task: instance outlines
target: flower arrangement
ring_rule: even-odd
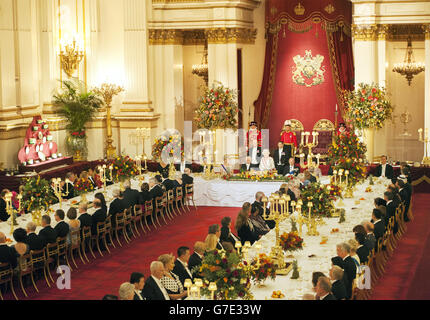
[[[23,199],[23,207],[26,212],[30,212],[45,209],[43,210],[47,210],[51,204],[59,201],[53,193],[48,180],[43,179],[39,176],[25,179],[23,179],[23,193],[22,191]]]
[[[108,168],[111,164],[113,168],[112,173],[113,177],[117,180],[128,178],[134,176],[138,174],[138,170],[136,166],[136,164],[133,159],[132,159],[128,156],[123,156],[121,155],[109,161]]]
[[[158,161],[160,161],[162,157],[162,153],[164,148],[169,147],[168,145],[170,144],[170,150],[167,150],[169,156],[174,157],[175,150],[178,150],[179,147],[181,151],[181,159],[183,159],[184,155],[184,144],[183,139],[179,138],[181,137],[177,135],[170,135],[166,137],[167,136],[163,135],[154,140],[154,142],[152,146],[152,154],[153,160]]]
[[[338,171],[341,169],[349,171],[348,182],[349,186],[353,186],[366,177],[367,170],[364,164],[365,154],[367,150],[366,146],[360,142],[356,134],[352,133],[348,133],[343,135],[337,135],[332,143],[329,147],[328,154],[328,159],[330,159],[330,165],[333,171]]]
[[[206,88],[204,94],[200,99],[199,106],[196,110],[194,119],[197,125],[198,129],[207,129],[211,130],[218,129],[226,129],[228,128],[237,129],[237,121],[238,109],[235,91],[225,87],[221,84],[217,85],[213,84],[211,88]]]
[[[303,203],[302,209],[304,213],[308,213],[308,203],[311,202],[312,204],[311,214],[318,217],[330,217],[332,211],[334,207],[333,202],[333,197],[331,194],[331,190],[329,190],[323,185],[318,182],[307,185],[301,192],[301,196]]]
[[[251,276],[252,280],[256,283],[260,283],[264,282],[267,278],[269,278],[273,280],[276,278],[276,267],[271,258],[269,257],[265,254],[259,254],[258,258],[253,259],[251,263],[252,271]]]
[[[223,300],[232,300],[240,298],[245,299],[250,299],[252,296],[249,290],[250,286],[250,276],[246,273],[245,268],[240,267],[241,259],[235,251],[215,250],[205,253],[201,266],[192,271],[197,271],[203,279],[202,295],[210,297],[211,293],[208,288],[211,282],[215,282],[217,286],[216,297]]]
[[[386,89],[375,84],[368,84],[360,83],[355,91],[344,91],[345,109],[345,115],[352,123],[356,129],[379,129],[383,127],[385,121],[391,117],[393,112],[393,108],[387,98]]]
[[[330,186],[330,195],[332,200],[334,201],[338,199],[338,198],[342,198],[342,191],[340,187],[336,185],[332,184]]]
[[[280,244],[283,250],[286,251],[292,251],[301,250],[303,247],[303,239],[299,236],[298,232],[294,231],[296,232],[284,233],[280,236]]]
[[[88,179],[80,178],[76,180],[74,184],[74,191],[78,194],[76,195],[81,195],[92,191],[94,190],[94,186],[93,185]]]

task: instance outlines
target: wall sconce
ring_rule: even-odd
[[[81,62],[85,55],[85,52],[78,47],[75,38],[72,42],[61,47],[59,55],[60,59],[60,64],[62,69],[67,75],[70,79],[72,77],[76,70],[78,70],[80,62]]]

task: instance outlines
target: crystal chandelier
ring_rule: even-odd
[[[196,75],[200,77],[204,78],[205,82],[208,83],[208,52],[207,43],[205,43],[204,53],[203,55],[202,62],[201,64],[193,65],[192,68],[192,74]]]
[[[413,77],[424,71],[425,71],[425,64],[423,63],[416,63],[413,55],[412,42],[411,37],[408,37],[408,45],[404,61],[403,63],[399,63],[394,65],[393,72],[395,72],[400,74],[406,77],[407,80],[410,87]]]

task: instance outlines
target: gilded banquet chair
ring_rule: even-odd
[[[321,160],[326,161],[329,148],[332,143],[335,130],[335,126],[330,120],[326,119],[321,119],[313,126],[313,131],[319,133],[318,140],[318,145],[313,148],[312,152],[314,155],[321,154]]]

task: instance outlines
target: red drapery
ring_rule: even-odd
[[[266,49],[265,66],[261,91],[258,99],[255,103],[255,112],[254,117],[261,127],[270,129],[270,146],[276,145],[285,120],[290,119],[296,119],[301,121],[307,131],[311,131],[315,123],[321,119],[328,119],[335,122],[335,107],[337,103],[340,111],[337,121],[342,119],[343,100],[341,94],[342,90],[353,88],[354,71],[350,30],[352,15],[352,6],[350,2],[345,0],[302,0],[298,1],[268,0],[266,4],[266,34],[267,42]],[[293,80],[293,70],[297,69],[293,58],[298,56],[304,57],[307,51],[311,51],[313,57],[320,55],[324,57],[322,65],[324,71],[324,83],[308,87],[296,84]],[[311,84],[312,80],[306,79],[306,83]]]

